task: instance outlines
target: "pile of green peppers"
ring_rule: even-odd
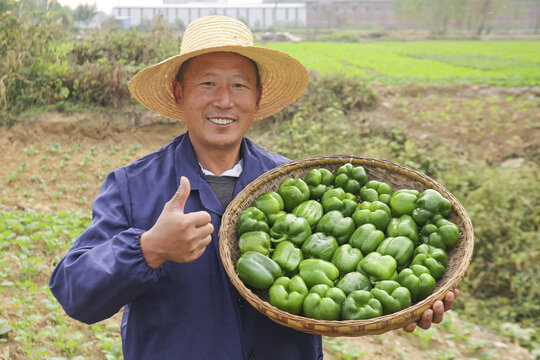
[[[369,180],[365,168],[347,163],[334,173],[324,168],[311,169],[304,178],[285,178],[275,191],[268,191],[258,196],[238,217],[236,227],[240,256],[236,264],[236,271],[240,279],[250,288],[267,291],[271,305],[289,313],[322,320],[350,320],[367,319],[397,312],[429,296],[436,287],[436,282],[444,276],[447,265],[447,250],[458,243],[460,236],[459,227],[447,219],[451,212],[451,203],[436,190],[394,189],[383,181]]]

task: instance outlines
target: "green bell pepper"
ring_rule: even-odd
[[[319,259],[307,259],[300,262],[299,269],[299,275],[302,277],[309,289],[318,284],[325,284],[331,287],[334,286],[334,281],[339,277],[339,271],[337,267],[333,264],[327,261]]]
[[[284,202],[285,209],[286,209],[290,212],[298,205],[303,202],[309,200],[310,196],[310,191],[308,186],[304,180],[299,178],[286,178],[279,184],[278,192],[281,196]]]
[[[302,245],[301,249],[303,253],[305,258],[316,258],[321,259],[326,261],[330,261],[332,257],[334,252],[338,247],[339,245],[337,241],[333,236],[325,234],[320,232],[316,232],[311,235],[306,239]]]
[[[346,274],[355,270],[357,266],[359,261],[363,258],[363,256],[360,250],[356,248],[354,248],[349,244],[343,244],[336,249],[330,261],[339,269],[341,275]]]
[[[368,291],[372,289],[372,285],[367,275],[360,272],[353,271],[346,274],[339,281],[336,286],[344,291],[347,296],[354,291],[359,290],[364,290]]]
[[[304,259],[302,251],[299,248],[295,247],[293,243],[289,241],[284,241],[277,244],[272,255],[272,259],[279,265],[284,273],[289,274],[297,274],[300,262]]]
[[[357,320],[368,319],[380,316],[384,313],[380,301],[375,298],[369,291],[361,290],[357,290],[350,293],[342,305],[342,311],[341,316],[342,320]]]
[[[379,300],[382,306],[384,315],[394,313],[411,306],[411,295],[409,291],[406,287],[401,286],[399,282],[390,280],[385,280],[377,283],[371,291],[372,295]]]
[[[370,201],[364,201],[358,204],[352,216],[356,226],[358,227],[363,224],[370,223],[374,225],[378,230],[385,231],[390,220],[391,211],[389,207],[382,202],[378,201],[368,202]]]
[[[334,179],[334,175],[327,169],[323,168],[314,168],[309,171],[306,175],[304,179],[308,186],[310,191],[310,198],[317,200],[321,199],[324,193],[332,188],[333,188]]]
[[[376,283],[383,280],[395,280],[397,277],[397,262],[392,256],[388,255],[383,255],[377,252],[373,252],[368,254],[359,262],[356,270],[365,274],[369,277],[372,284]]]
[[[403,215],[412,215],[413,211],[416,207],[417,200],[420,194],[419,191],[410,189],[401,189],[394,192],[390,200],[390,206],[392,213],[393,217],[399,217]]]
[[[391,186],[386,183],[375,180],[371,180],[364,185],[360,190],[360,196],[363,201],[367,201],[371,202],[378,201],[382,202],[388,205],[390,201],[392,194],[392,190]]]
[[[386,233],[388,237],[405,236],[412,240],[415,247],[419,244],[419,238],[418,227],[416,223],[412,217],[408,215],[403,215],[398,218],[391,218],[386,229]]]
[[[441,217],[436,219],[434,223],[429,223],[424,226],[420,231],[420,235],[422,242],[442,249],[446,249],[455,245],[458,243],[460,234],[459,229],[456,224]]]
[[[241,212],[237,220],[236,225],[236,232],[238,236],[242,235],[244,233],[252,231],[260,231],[269,232],[269,227],[267,223],[267,219],[265,215],[262,211],[257,208],[252,206],[247,208]]]
[[[318,202],[314,200],[309,200],[304,202],[303,202],[298,205],[294,208],[292,212],[295,216],[305,218],[308,222],[312,230],[315,230],[317,224],[324,214],[323,206]]]
[[[240,279],[248,286],[256,289],[265,290],[269,289],[275,280],[283,274],[278,264],[268,257],[258,252],[252,251],[248,251],[241,255],[236,264],[236,271]]]
[[[325,212],[328,212],[334,210],[340,211],[345,216],[351,216],[353,213],[358,203],[357,197],[353,193],[346,192],[341,188],[333,188],[324,193],[322,197],[321,202]]]
[[[363,255],[365,255],[375,251],[379,245],[383,242],[385,238],[385,234],[380,230],[376,229],[375,225],[367,223],[360,226],[354,231],[349,240],[349,242],[352,246],[361,250]]]
[[[445,198],[437,191],[433,189],[427,189],[419,195],[417,202],[417,207],[412,211],[412,216],[418,225],[422,226],[439,215],[445,217],[449,215],[452,209],[450,201]]]
[[[399,272],[397,280],[401,285],[410,290],[412,302],[418,302],[428,297],[436,288],[436,282],[429,270],[424,266],[416,264],[404,269]]]
[[[432,276],[437,280],[443,277],[446,269],[447,263],[447,255],[445,250],[426,244],[420,244],[414,251],[413,255],[413,259],[410,265],[422,265],[429,269]]]
[[[308,317],[321,320],[340,320],[342,303],[345,301],[346,297],[345,293],[340,289],[323,284],[319,284],[311,288],[304,301],[303,306],[303,312]]]
[[[323,216],[318,223],[316,229],[317,232],[321,232],[334,237],[340,245],[346,243],[349,239],[352,234],[355,230],[355,224],[352,218],[348,217],[344,217],[342,213],[336,210],[332,210],[323,215]]]
[[[271,242],[270,236],[266,232],[260,231],[250,231],[242,234],[238,240],[238,244],[240,252],[244,253],[248,251],[255,251],[260,253],[266,255],[270,252]]]
[[[285,214],[284,209],[284,203],[282,197],[276,192],[272,191],[268,191],[260,195],[252,202],[252,206],[256,207],[264,213],[268,221],[269,228],[273,225],[276,219]]]
[[[404,236],[399,236],[395,237],[388,237],[381,243],[377,249],[377,252],[383,255],[390,255],[396,260],[397,266],[398,271],[407,266],[408,266],[411,261],[414,250],[414,245],[412,241],[408,238]]]
[[[311,228],[308,222],[305,218],[299,217],[289,213],[287,213],[276,220],[269,232],[272,242],[277,243],[287,240],[299,246],[311,235]]]
[[[356,167],[350,163],[346,163],[337,170],[336,175],[334,182],[336,187],[343,188],[346,192],[351,193],[356,195],[360,192],[360,188],[367,183],[368,179],[365,169],[361,166]]]
[[[299,314],[302,309],[303,303],[305,298],[308,293],[308,289],[304,281],[300,276],[297,275],[291,278],[283,276],[277,279],[269,289],[269,294],[270,304],[271,304],[279,309],[295,315]]]

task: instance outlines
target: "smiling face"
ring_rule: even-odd
[[[250,60],[236,53],[224,52],[215,52],[198,56],[191,59],[183,74],[182,85],[175,81],[174,89],[177,106],[183,111],[186,125],[196,152],[210,150],[239,151],[242,138],[252,123],[259,104],[260,96],[260,90],[257,86],[257,76],[255,67]]]

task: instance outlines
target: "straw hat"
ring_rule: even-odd
[[[222,16],[205,16],[197,19],[188,25],[184,34],[179,54],[140,71],[129,83],[129,89],[133,97],[147,108],[158,113],[167,118],[177,120],[184,120],[183,113],[175,104],[172,84],[182,63],[195,56],[213,52],[234,52],[251,59],[258,65],[263,91],[258,111],[255,115],[255,120],[263,119],[280,111],[286,106],[294,102],[304,92],[308,79],[307,71],[299,61],[283,52],[266,48],[253,46],[253,37],[251,32],[245,24],[233,18]]]

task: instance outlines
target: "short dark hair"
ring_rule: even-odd
[[[189,59],[183,62],[179,69],[177,73],[176,78],[181,86],[183,85],[184,77],[185,72],[186,72],[189,65],[189,64],[193,58],[189,58]],[[261,83],[261,82],[259,70],[257,63],[251,59],[246,57],[252,64],[254,68],[256,75],[256,87],[260,89]]]

